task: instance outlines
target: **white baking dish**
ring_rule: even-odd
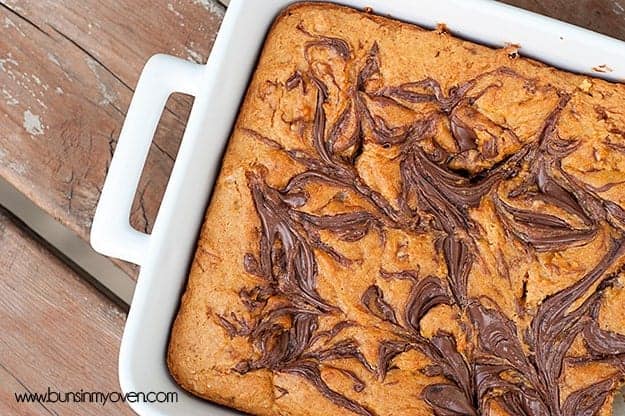
[[[207,64],[198,65],[160,54],[149,60],[142,74],[126,118],[93,222],[91,241],[94,248],[103,254],[140,264],[141,270],[121,345],[119,369],[121,386],[124,391],[179,391],[179,402],[175,404],[137,403],[131,405],[136,412],[145,416],[183,415],[187,416],[228,415],[237,413],[184,394],[168,375],[165,358],[169,333],[187,277],[188,265],[193,254],[197,235],[219,166],[221,157],[267,31],[280,11],[295,0],[232,0]],[[376,12],[428,27],[444,22],[456,35],[489,45],[502,46],[508,43],[520,44],[522,53],[561,68],[614,80],[625,80],[625,43],[551,19],[487,0],[342,0],[338,3],[363,8],[368,5]],[[195,95],[195,101],[171,177],[152,234],[146,235],[129,227],[129,212],[154,132],[167,98],[173,91]],[[603,65],[613,69],[610,73],[593,73],[592,68]]]

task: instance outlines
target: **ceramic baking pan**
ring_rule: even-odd
[[[170,415],[198,416],[237,414],[186,394],[174,383],[167,370],[165,357],[169,334],[185,284],[198,233],[219,167],[220,160],[267,32],[275,17],[293,0],[232,0],[207,64],[198,65],[160,54],[151,58],[142,73],[114,154],[93,223],[91,241],[94,248],[101,253],[139,264],[141,269],[121,346],[119,369],[121,386],[124,391],[173,391],[179,393],[179,402],[174,404],[142,403],[130,404],[142,416]],[[372,7],[375,12],[431,28],[444,22],[454,35],[492,46],[503,46],[509,43],[520,45],[523,54],[560,68],[613,80],[625,80],[625,43],[551,19],[488,0],[343,0],[338,3],[359,8]],[[188,93],[196,98],[175,164],[152,234],[147,235],[130,227],[129,213],[154,132],[167,99],[172,92]],[[609,72],[594,72],[592,68],[603,68]]]

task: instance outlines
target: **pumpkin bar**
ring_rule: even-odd
[[[444,26],[432,30],[330,3],[294,4],[279,15],[269,34],[228,145],[200,235],[187,286],[172,331],[167,360],[172,375],[182,387],[197,396],[256,415],[442,415],[514,415],[537,416],[611,415],[614,398],[625,378],[625,85],[569,73],[520,56],[517,47],[493,49],[454,37]]]

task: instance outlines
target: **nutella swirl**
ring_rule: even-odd
[[[445,91],[437,80],[431,78],[374,89],[373,79],[381,77],[380,47],[375,41],[360,62],[361,69],[354,74],[348,100],[333,123],[328,120],[325,109],[331,90],[315,70],[313,50],[324,49],[346,63],[356,61],[354,49],[343,39],[314,34],[300,25],[298,29],[310,39],[303,50],[309,68],[301,68],[283,82],[286,91],[315,91],[316,99],[310,139],[314,152],[285,148],[276,141],[251,130],[241,129],[252,138],[289,156],[305,169],[279,190],[265,183],[263,171],[247,172],[248,185],[261,225],[258,254],[248,253],[242,260],[246,272],[260,279],[258,286],[241,290],[240,299],[255,318],[249,323],[234,315],[216,317],[230,337],[247,337],[259,356],[239,363],[234,370],[241,374],[262,369],[303,377],[327,399],[353,413],[370,416],[375,413],[359,399],[368,387],[360,376],[335,364],[343,360],[354,360],[382,381],[394,368],[393,359],[410,350],[420,351],[432,362],[421,370],[426,376],[445,379],[425,387],[419,396],[440,416],[471,416],[485,414],[494,402],[510,414],[530,416],[596,415],[625,373],[625,336],[600,329],[597,316],[603,293],[623,272],[622,268],[609,274],[625,257],[625,209],[600,197],[598,190],[565,173],[560,162],[580,144],[560,137],[557,125],[572,96],[559,91],[557,103],[534,139],[491,167],[476,173],[453,169],[452,159],[482,152],[480,157],[493,158],[498,152],[499,138],[493,135],[483,145],[466,114],[475,114],[474,102],[490,90],[502,87],[497,81],[478,91],[479,83],[498,75],[520,79],[533,91],[535,82],[503,67]],[[476,241],[482,233],[469,213],[486,199],[492,201],[502,228],[519,244],[536,253],[559,251],[591,243],[606,223],[614,237],[607,252],[593,268],[574,284],[548,297],[540,303],[528,329],[519,328],[491,300],[469,296],[469,276],[478,257]],[[380,342],[376,364],[367,362],[357,342],[343,333],[358,323],[339,319],[345,314],[318,294],[318,280],[333,278],[319,275],[316,252],[323,252],[344,268],[354,263],[321,239],[320,231],[327,231],[343,242],[354,243],[375,231],[384,245],[386,229],[398,229],[415,234],[431,233],[446,270],[445,276],[420,276],[417,271],[388,272],[380,269],[380,278],[409,280],[412,288],[404,305],[391,305],[378,285],[370,285],[360,297],[361,307],[389,327],[389,338]],[[363,180],[355,166],[366,140],[399,151],[400,191],[396,201],[390,201]],[[620,373],[561,397],[560,384],[567,354],[577,336],[581,336],[589,353],[579,360],[583,363],[609,361],[620,367]],[[306,187],[313,182],[354,192],[374,207],[331,215],[314,215],[303,210],[308,202]],[[422,335],[421,322],[433,308],[443,305],[456,309],[470,345],[460,350],[456,335],[440,330],[429,338]],[[404,126],[393,126],[369,108],[371,102],[389,106],[430,105],[435,109]],[[322,378],[322,369],[332,367],[352,381],[351,392],[334,391]],[[544,205],[566,212],[573,220],[566,220],[546,211],[518,207],[530,200],[540,200]],[[455,142],[455,153],[436,142],[439,122],[447,128]],[[320,330],[320,319],[331,315],[340,321],[330,330]],[[516,187],[505,194],[500,190],[502,182],[519,177]],[[499,126],[501,131],[518,141],[511,128]]]

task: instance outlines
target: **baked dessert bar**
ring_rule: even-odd
[[[258,415],[610,415],[614,396],[625,378],[625,86],[565,72],[519,56],[517,47],[495,50],[453,37],[444,27],[431,31],[367,12],[325,3],[300,3],[285,9],[272,27],[232,135],[207,214],[169,346],[168,364],[174,378],[183,388],[206,399]]]

